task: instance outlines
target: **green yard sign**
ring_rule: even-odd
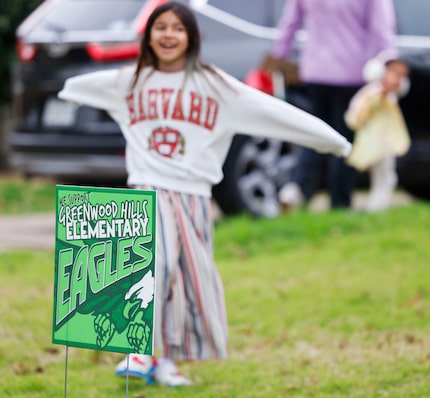
[[[123,189],[67,186],[56,186],[56,232],[53,331],[53,342],[69,346],[127,353],[139,353],[153,355],[153,319],[154,315],[156,195],[154,191]]]

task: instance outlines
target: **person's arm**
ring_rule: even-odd
[[[368,121],[371,114],[371,108],[370,104],[369,97],[365,96],[357,96],[351,101],[350,105],[345,113],[345,122],[349,128],[356,132],[360,130],[367,121]]]
[[[383,96],[381,91],[381,87],[379,83],[372,83],[362,88],[359,92],[357,92],[351,100],[348,108],[344,115],[346,124],[353,130],[357,131],[361,129],[377,111],[381,104]]]
[[[332,153],[338,156],[348,156],[352,145],[340,134],[320,119],[294,106],[246,85],[227,75],[226,79],[235,89],[237,94],[229,105],[228,110],[231,114],[228,119],[235,131],[251,135],[277,139],[308,147],[322,153]]]
[[[116,85],[118,77],[118,69],[111,70],[99,71],[77,76],[67,79],[63,88],[58,94],[58,98],[73,102],[80,105],[85,105],[108,111],[114,110],[114,105],[118,99],[119,94]]]
[[[296,31],[303,26],[303,11],[301,5],[301,0],[288,0],[284,7],[283,14],[278,25],[278,36],[273,43],[271,54],[274,58],[288,58],[291,53],[294,42]]]
[[[393,49],[395,46],[396,24],[395,10],[394,9],[393,0],[369,0],[367,9],[368,21],[368,42],[370,47],[368,56],[369,58],[374,57],[381,52],[387,49]]]

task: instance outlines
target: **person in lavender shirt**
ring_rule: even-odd
[[[279,34],[273,45],[271,56],[275,60],[292,58],[294,51],[295,33],[303,27],[307,35],[298,62],[299,76],[308,91],[313,113],[325,121],[352,142],[353,132],[345,125],[344,114],[352,97],[364,83],[362,71],[366,62],[384,50],[393,48],[396,28],[396,22],[392,0],[287,0],[279,25]],[[343,159],[328,155],[324,155],[307,148],[301,148],[297,166],[293,174],[292,181],[280,190],[279,199],[283,207],[290,208],[308,202],[319,187],[321,172],[325,173],[325,184],[330,194],[331,208],[350,208],[351,198],[355,183],[356,170],[345,163]]]

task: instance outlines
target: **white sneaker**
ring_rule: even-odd
[[[155,382],[154,376],[155,366],[155,358],[151,356],[147,355],[137,354],[128,354],[129,360],[127,361],[127,356],[116,366],[115,370],[115,374],[119,376],[128,376],[141,378],[145,379],[148,384]],[[127,367],[127,363],[128,361],[128,369]]]
[[[166,385],[170,387],[187,386],[192,384],[192,382],[178,371],[178,369],[172,360],[164,358],[160,358],[157,363],[155,370],[155,380],[162,384]]]

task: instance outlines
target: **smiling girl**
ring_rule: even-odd
[[[203,64],[200,60],[200,36],[195,16],[187,6],[171,1],[160,6],[150,15],[141,44],[141,51],[137,64],[117,69],[96,72],[67,79],[59,98],[106,110],[119,125],[126,140],[126,165],[128,173],[128,185],[133,188],[157,190],[157,223],[155,344],[162,356],[157,361],[153,358],[136,354],[118,364],[115,372],[119,375],[130,374],[171,386],[188,385],[192,382],[178,371],[175,360],[195,360],[222,359],[227,357],[227,320],[222,283],[214,261],[213,248],[213,222],[211,202],[211,188],[223,178],[222,167],[234,135],[239,132],[291,142],[340,156],[348,155],[351,145],[328,125],[311,115],[280,100],[247,86],[217,67]]]

